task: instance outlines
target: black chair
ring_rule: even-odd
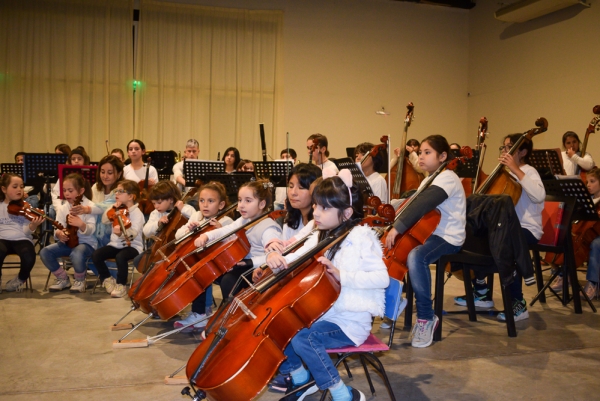
[[[566,306],[573,298],[575,313],[582,314],[581,300],[577,295],[581,289],[577,276],[572,240],[570,233],[571,222],[577,201],[575,197],[559,197],[548,195],[545,201],[545,211],[543,215],[543,225],[544,235],[539,243],[528,246],[532,252],[538,290],[538,294],[531,300],[530,305],[538,301],[545,303],[546,299],[545,290],[549,290]],[[547,282],[543,281],[540,252],[550,252],[563,255],[563,262],[560,269],[556,269]],[[561,271],[564,278],[569,276],[569,280],[563,280],[563,287],[562,296],[552,289],[551,284]],[[558,227],[554,226],[551,218],[559,208],[562,209],[562,217],[558,223]],[[587,300],[592,310],[596,313],[596,308],[588,298]],[[570,281],[573,297],[569,297],[569,281]],[[556,203],[563,204],[557,207]]]

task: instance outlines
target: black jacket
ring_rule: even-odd
[[[523,277],[526,285],[531,285],[535,283],[531,258],[526,240],[523,234],[514,206],[510,197],[506,195],[480,195],[476,194],[467,198],[467,240],[462,248],[477,253],[488,253],[492,255],[499,272],[502,284],[506,286],[512,283],[515,275],[515,266]],[[487,244],[481,244],[481,238],[488,238]]]

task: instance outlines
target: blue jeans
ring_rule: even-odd
[[[588,264],[586,279],[593,282],[598,283],[600,280],[600,237],[598,237],[592,241],[590,246],[590,250]]]
[[[61,267],[57,259],[65,256],[69,256],[74,269],[76,273],[85,273],[87,270],[86,262],[91,256],[94,250],[89,244],[80,244],[74,248],[71,248],[63,242],[57,242],[57,243],[44,247],[40,252],[40,257],[45,266],[53,273]]]
[[[287,358],[280,366],[280,373],[287,374],[301,367],[303,361],[315,380],[318,387],[322,390],[324,390],[336,384],[341,380],[338,372],[333,362],[327,353],[326,349],[342,347],[354,344],[343,332],[336,324],[325,321],[318,321],[309,328],[303,329],[295,335],[284,351]]]
[[[435,235],[431,235],[424,244],[416,247],[409,253],[407,262],[409,271],[409,277],[413,288],[416,301],[417,319],[432,320],[434,315],[432,303],[431,284],[431,271],[428,264],[436,262],[441,256],[460,252],[461,246],[455,246],[450,244],[440,237]]]

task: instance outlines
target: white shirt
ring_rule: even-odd
[[[569,158],[566,151],[564,151],[560,153],[562,154],[563,165],[566,175],[575,175],[578,166],[586,171],[591,169],[595,164],[590,154],[586,152],[585,156],[581,157],[579,152],[578,152]]]
[[[179,239],[191,231],[190,223],[194,222],[198,222],[199,224],[203,224],[206,220],[201,211],[195,211],[191,216],[188,221],[188,223],[180,227],[177,231],[175,235],[175,239]],[[226,226],[234,222],[229,216],[225,216],[218,220],[221,226]]]
[[[131,228],[127,229],[128,234],[134,237],[131,241],[131,247],[135,249],[141,254],[143,251],[143,247],[142,232],[145,221],[143,213],[139,209],[137,203],[129,209],[129,218],[131,222]],[[111,234],[109,243],[106,245],[121,249],[127,247],[125,239],[123,235],[116,235],[113,230]],[[113,224],[107,217],[105,212],[102,217],[102,222],[105,224]]]
[[[542,222],[542,212],[546,195],[545,189],[541,179],[536,169],[529,165],[525,164],[519,168],[526,174],[521,181],[517,180],[522,186],[522,192],[515,208],[518,217],[522,228],[526,229],[532,233],[536,239],[540,239],[543,233]],[[510,174],[516,179],[517,177],[511,172]]]
[[[149,218],[143,228],[143,233],[146,238],[148,238],[157,233],[159,221],[162,217],[166,216],[170,213],[168,212],[159,213],[156,209],[150,213]],[[189,219],[196,211],[192,206],[188,205],[184,205],[181,211],[182,216]]]
[[[33,243],[32,236],[32,232],[29,228],[30,221],[22,216],[17,216],[8,213],[8,204],[3,201],[0,204],[0,239],[10,241],[28,240]]]
[[[132,164],[125,166],[123,171],[125,179],[131,180],[135,182],[139,182],[145,178],[146,172],[146,168],[143,167],[137,170],[134,170]],[[153,166],[149,166],[149,174],[148,178],[151,180],[155,180],[155,183],[159,181],[157,170]]]
[[[332,161],[328,159],[327,161],[321,164],[317,164],[317,163],[313,161],[313,163],[322,169],[328,168],[333,169],[336,173],[339,172],[339,171],[336,165]]]
[[[375,196],[377,196],[382,202],[386,202],[388,195],[388,191],[387,184],[385,180],[378,172],[374,172],[374,173],[367,177],[366,178]]]
[[[464,190],[459,177],[452,170],[445,170],[433,180],[432,185],[442,188],[449,197],[437,207],[441,214],[441,220],[433,234],[442,238],[447,242],[455,246],[462,246],[465,240],[466,236],[465,228],[466,224],[466,199]],[[423,180],[418,188],[423,186],[427,180]]]

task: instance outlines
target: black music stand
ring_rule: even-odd
[[[43,202],[44,206],[44,213],[48,215],[52,204],[51,189],[51,183],[55,183],[58,179],[58,165],[66,162],[68,155],[64,154],[48,153],[27,153],[24,155],[23,172],[23,179],[26,185],[36,187],[45,185],[45,190]],[[40,249],[49,244],[50,239],[53,234],[53,228],[46,219],[42,227],[42,234],[38,242]]]
[[[186,184],[186,187],[191,187],[196,186],[195,183],[198,180],[204,181],[203,177],[207,174],[225,173],[225,165],[224,161],[213,161],[190,159],[185,159],[183,166],[183,171]]]
[[[151,164],[156,168],[158,174],[159,180],[169,180],[172,173],[175,162],[177,155],[175,151],[152,151],[147,153],[147,157],[149,157],[153,160]]]
[[[9,173],[15,174],[21,176],[19,177],[23,177],[23,164],[17,163],[2,163],[0,166],[1,172],[2,174]]]
[[[254,172],[257,179],[267,179],[271,181],[275,187],[286,187],[289,173],[293,167],[293,161],[280,160],[282,161],[260,161],[252,162],[254,166]]]
[[[565,175],[562,161],[562,157],[560,149],[536,149],[538,150],[533,150],[529,158],[528,164],[534,167],[538,172],[543,180],[552,179],[558,175]]]
[[[64,200],[63,193],[63,184],[64,178],[70,174],[75,173],[80,174],[92,187],[95,183],[97,174],[98,166],[94,166],[90,165],[86,166],[76,166],[70,165],[62,164],[58,166],[58,171],[60,186],[60,198]]]
[[[356,185],[363,196],[364,201],[370,197],[374,196],[372,189],[368,181],[362,171],[354,161],[350,158],[335,159],[333,163],[337,166],[338,170],[347,169],[351,172],[353,179],[353,185]]]
[[[454,171],[458,177],[463,178],[468,178],[473,179],[476,177],[477,169],[479,164],[480,156],[480,150],[473,150],[473,157],[462,163],[458,163],[458,165]],[[451,151],[455,157],[461,157],[460,150],[456,149],[452,149]]]
[[[600,218],[597,213],[591,196],[582,180],[577,176],[557,176],[558,179],[542,181],[544,185],[547,195],[558,197],[576,197],[576,203],[571,219],[568,223],[567,232],[571,233],[572,222],[577,220],[594,221],[600,220]],[[594,312],[595,308],[591,301],[584,292],[577,277],[572,239],[572,235],[568,234],[565,238],[565,250],[564,258],[565,262],[562,269],[557,269],[551,276],[540,292],[534,299],[536,300],[551,284],[562,270],[564,282],[562,300],[563,305],[568,304],[572,299],[574,302],[575,313],[582,313],[581,300],[578,294],[581,292]],[[578,290],[570,297],[567,277],[571,280],[571,285]]]
[[[239,189],[242,185],[250,181],[254,181],[255,179],[254,173],[250,172],[238,172],[233,174],[223,173],[209,173],[198,178],[206,183],[212,181],[219,182],[225,186],[227,195],[230,202],[233,203],[237,202]]]

